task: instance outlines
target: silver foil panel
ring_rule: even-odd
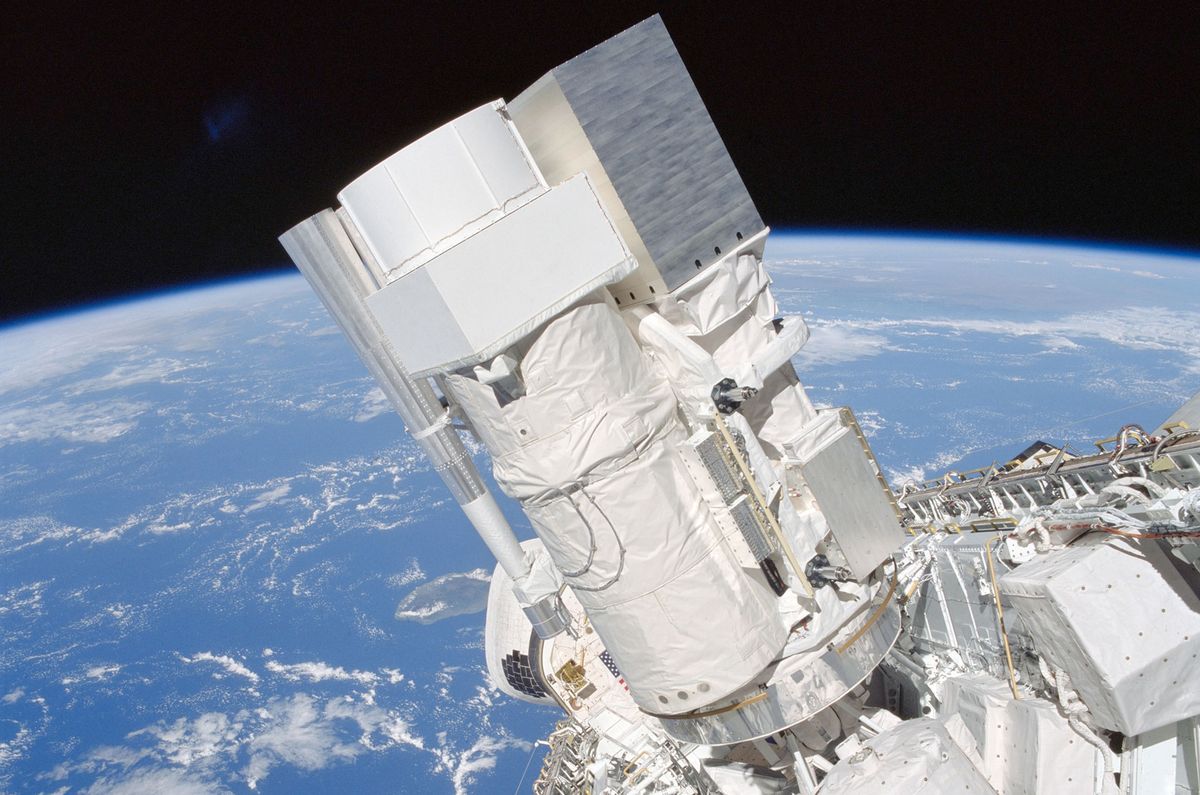
[[[615,192],[607,207],[619,226],[626,215],[640,240],[626,240],[632,249],[662,280],[643,276],[631,299],[613,289],[623,304],[654,298],[637,288],[661,284],[672,291],[765,227],[663,23],[656,14],[556,68],[508,104],[509,113],[548,182],[554,184],[598,162]]]

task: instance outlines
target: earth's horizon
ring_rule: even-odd
[[[971,243],[1098,251],[1200,262],[1200,250],[1177,245],[1129,242],[1066,237],[1008,234],[989,232],[949,232],[859,229],[852,227],[771,227],[768,243],[768,251],[773,240],[777,245],[782,238],[849,238],[880,241],[924,241],[942,243]],[[41,309],[0,320],[0,334],[26,325],[56,320],[81,314],[184,293],[276,278],[300,277],[293,265],[285,260],[242,274],[202,279],[173,286],[154,287],[82,302],[77,304]]]

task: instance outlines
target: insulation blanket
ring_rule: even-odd
[[[929,717],[907,721],[867,741],[859,751],[838,763],[825,778],[820,789],[821,795],[945,795],[967,793],[971,795],[995,795],[996,791],[988,782],[972,760],[976,755],[970,736],[956,718],[951,718],[952,726]]]
[[[1069,674],[1070,680],[1098,726],[1130,735],[1139,734],[1200,713],[1200,682],[1195,661],[1200,651],[1200,599],[1159,544],[1153,541],[1132,542],[1097,534],[1078,540],[1071,547],[1040,556],[1008,572],[999,580],[1001,591],[1015,608],[1040,653]]]
[[[941,713],[958,715],[970,731],[978,746],[987,780],[1000,792],[1010,795],[1041,795],[1046,792],[1067,795],[1091,795],[1096,791],[1093,775],[1084,775],[1082,771],[1096,771],[1098,751],[1073,730],[1054,704],[1044,699],[1026,695],[1020,701],[1013,698],[1008,685],[989,675],[974,674],[948,678],[944,684]]]
[[[506,401],[491,387],[462,374],[449,376],[446,382],[480,438],[492,452],[496,481],[507,494],[520,500],[535,529],[628,682],[635,701],[645,709],[666,714],[695,710],[745,685],[771,661],[782,646],[786,634],[771,591],[759,572],[746,572],[737,565],[676,448],[686,439],[673,391],[646,359],[614,307],[601,297],[566,311],[526,344],[519,366],[525,394]]]
[[[655,306],[660,313],[712,355],[722,373],[730,377],[764,350],[777,335],[774,325],[779,309],[770,289],[770,281],[757,257],[751,253],[722,260]],[[749,421],[755,432],[779,456],[798,430],[814,417],[813,410],[789,362],[765,378],[759,394],[742,404],[738,411]]]

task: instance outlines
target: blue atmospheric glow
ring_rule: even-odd
[[[93,312],[110,310],[152,299],[171,297],[214,288],[234,287],[243,284],[274,279],[300,277],[293,267],[283,266],[248,274],[195,282],[182,285],[152,289],[84,303],[8,320],[0,323],[0,332],[33,324],[48,322]]]
[[[920,231],[826,227],[772,227],[771,237],[828,237],[841,239],[856,238],[879,241],[904,241],[950,243],[983,243],[1004,245],[1103,250],[1107,251],[1200,259],[1200,250],[1179,246],[1067,237],[1044,237],[990,233]]]
[[[840,228],[773,227],[768,242],[768,256],[784,242],[802,239],[810,242],[823,241],[836,247],[853,243],[870,245],[872,250],[898,245],[907,246],[936,244],[927,252],[944,254],[953,246],[984,244],[998,246],[1064,249],[1093,253],[1104,252],[1116,255],[1161,257],[1194,260],[1200,267],[1200,250],[1116,242],[1099,242],[1079,239],[1014,236],[926,231],[918,232]],[[288,264],[246,275],[151,290],[54,310],[35,315],[0,321],[0,330],[115,306],[196,289],[238,284],[242,282],[298,275]]]

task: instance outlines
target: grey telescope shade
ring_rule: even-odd
[[[585,169],[642,266],[656,269],[669,291],[697,275],[697,259],[704,268],[764,229],[764,225],[660,17],[655,15],[557,67],[509,103],[508,111],[548,182],[553,184]]]

